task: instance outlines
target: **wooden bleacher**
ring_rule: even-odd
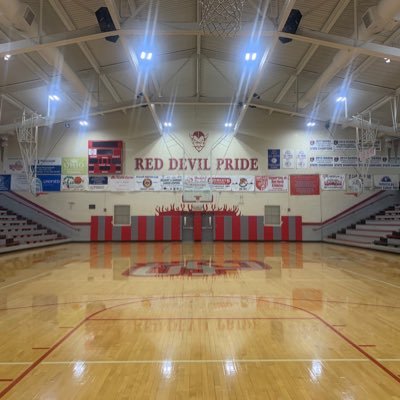
[[[396,205],[390,207],[375,214],[366,219],[362,220],[335,233],[324,239],[325,242],[347,245],[397,253],[400,253],[400,205]]]

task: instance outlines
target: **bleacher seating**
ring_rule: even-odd
[[[341,244],[359,247],[369,248],[391,252],[400,253],[400,205],[396,205],[390,207],[354,224],[347,227],[330,236],[324,240],[331,243]]]
[[[20,215],[3,207],[0,207],[0,253],[11,250],[22,249],[50,244],[62,243],[67,239],[60,234],[53,231],[34,221],[27,219]]]

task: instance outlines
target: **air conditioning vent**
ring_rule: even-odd
[[[368,9],[366,13],[363,15],[362,20],[364,24],[366,29],[367,29],[372,25],[373,21],[373,17],[371,11],[371,9]]]
[[[35,15],[29,6],[27,6],[24,13],[24,19],[29,26],[31,26],[35,18]]]

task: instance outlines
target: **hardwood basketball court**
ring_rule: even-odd
[[[398,256],[320,243],[138,243],[104,244],[72,244],[2,256],[0,260],[1,342],[0,351],[0,398],[9,399],[363,399],[400,399],[400,322]]]

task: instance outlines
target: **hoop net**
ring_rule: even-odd
[[[30,192],[36,196],[42,191],[42,182],[36,177],[37,165],[38,132],[38,121],[40,116],[36,114],[32,115],[30,118],[26,118],[26,113],[24,109],[20,124],[17,127],[16,131],[24,168]]]
[[[365,186],[364,182],[367,177],[372,159],[376,154],[376,142],[379,130],[378,124],[372,123],[371,116],[370,114],[367,119],[364,115],[356,116],[356,119],[359,123],[356,129],[357,168],[359,175],[359,179],[355,182],[355,186],[357,195],[361,194]]]
[[[200,22],[200,27],[205,34],[209,34],[216,37],[221,37],[223,38],[232,37],[239,31],[240,27],[242,13],[244,2],[244,0],[200,0],[202,11],[202,18]]]

